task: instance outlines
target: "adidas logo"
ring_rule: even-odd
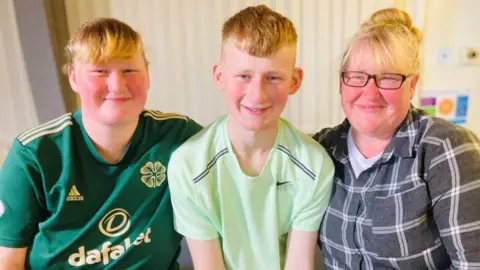
[[[84,199],[84,198],[79,192],[75,185],[73,185],[70,191],[68,197],[67,195],[66,201],[83,201]]]

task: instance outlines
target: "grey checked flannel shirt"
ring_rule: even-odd
[[[319,242],[325,256],[325,263],[328,269],[480,269],[480,142],[473,133],[465,129],[451,124],[444,120],[428,116],[425,112],[411,107],[406,118],[399,128],[379,160],[370,168],[363,172],[356,178],[348,159],[347,136],[350,125],[347,120],[337,127],[322,130],[313,137],[327,149],[334,162],[336,171],[330,204],[325,214],[319,233]]]

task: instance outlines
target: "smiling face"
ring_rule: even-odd
[[[342,106],[347,118],[356,132],[370,136],[381,138],[387,138],[391,136],[405,118],[408,112],[411,100],[413,96],[416,84],[418,80],[418,76],[409,76],[398,90],[385,90],[377,87],[373,79],[370,79],[364,87],[352,87],[347,85],[341,80],[340,85],[342,100]],[[375,56],[372,49],[367,42],[361,43],[352,50],[352,56],[345,71],[358,71],[370,74],[397,73],[395,70],[391,70],[384,68],[378,66],[375,60]]]
[[[279,117],[283,111],[289,95],[295,94],[300,86],[303,74],[301,69],[294,68],[296,47],[288,45],[280,48],[277,52],[272,55],[264,57],[259,57],[253,56],[239,49],[231,42],[226,42],[223,46],[222,62],[214,67],[214,81],[217,87],[225,92],[227,104],[230,115],[230,127],[234,130],[239,130],[260,131],[271,128],[275,128]]]
[[[102,64],[92,64],[81,61],[75,61],[68,71],[69,79],[73,90],[79,94],[81,102],[82,113],[83,117],[100,124],[108,125],[125,124],[136,121],[144,107],[150,85],[148,72],[143,53],[139,52],[132,57],[127,59],[114,59]]]

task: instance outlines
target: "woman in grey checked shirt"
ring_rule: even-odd
[[[425,112],[415,108],[410,104],[419,76],[419,46],[423,34],[413,26],[409,15],[397,9],[387,9],[376,12],[370,19],[363,23],[345,51],[341,66],[340,89],[343,109],[347,118],[343,123],[333,128],[324,129],[314,136],[329,152],[335,164],[336,172],[331,200],[320,229],[319,243],[324,253],[326,266],[335,269],[480,269],[480,142],[472,132],[443,120],[429,116]]]

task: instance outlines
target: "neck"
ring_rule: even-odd
[[[271,149],[275,142],[278,131],[278,125],[259,131],[252,131],[233,127],[229,120],[227,127],[228,134],[235,154],[244,173],[251,176],[255,176],[259,175],[267,159]]]
[[[88,117],[82,117],[83,124],[86,131],[93,143],[100,156],[106,161],[112,163],[118,162],[122,157],[135,131],[138,121],[126,123],[125,124],[109,125],[102,124],[95,121],[91,121]]]
[[[358,149],[364,157],[368,159],[382,153],[390,142],[392,135],[383,137],[372,136],[358,132],[352,128],[352,138],[354,142]]]

